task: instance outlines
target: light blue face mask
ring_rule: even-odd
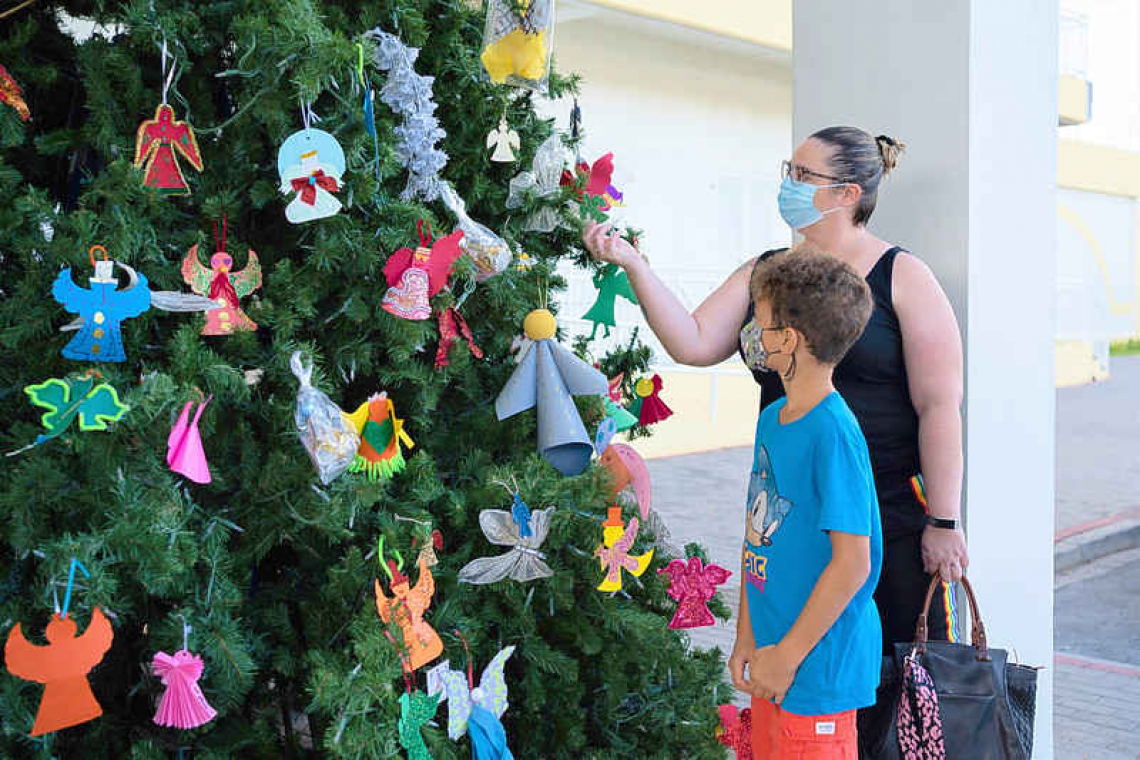
[[[781,184],[778,196],[779,211],[784,221],[796,231],[817,223],[827,214],[840,210],[841,206],[821,212],[814,204],[814,198],[817,191],[824,188],[841,187],[850,183],[840,183],[817,185],[797,181],[786,175]]]

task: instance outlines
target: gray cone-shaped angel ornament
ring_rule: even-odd
[[[554,317],[547,309],[535,309],[524,319],[524,332],[532,343],[498,396],[495,405],[497,417],[500,421],[533,407],[537,407],[537,447],[542,456],[563,475],[579,475],[589,466],[593,450],[592,440],[587,433],[572,397],[576,395],[605,395],[608,389],[607,377],[553,340],[557,325]]]
[[[514,493],[511,511],[487,509],[480,512],[479,518],[480,526],[488,541],[495,545],[512,547],[507,553],[494,557],[475,558],[461,569],[458,577],[459,581],[479,585],[490,584],[506,578],[521,582],[526,582],[552,576],[553,572],[545,561],[545,555],[539,548],[548,536],[551,515],[555,508],[550,507],[532,512],[519,495]]]

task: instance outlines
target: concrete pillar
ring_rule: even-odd
[[[937,3],[908,0],[797,0],[794,7],[793,138],[798,142],[817,129],[834,124],[850,124],[900,139],[909,147],[895,174],[884,182],[871,226],[881,237],[909,248],[933,268],[956,310],[966,345],[966,518],[971,557],[971,572],[992,646],[1017,649],[1023,663],[1048,666],[1039,679],[1035,758],[1052,758],[1052,702],[1054,418],[1053,351],[1055,298],[1058,3],[1054,0],[947,0]]]

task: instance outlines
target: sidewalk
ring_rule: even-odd
[[[1064,571],[1102,556],[1140,545],[1140,494],[1135,487],[1140,478],[1140,357],[1113,357],[1110,379],[1106,382],[1072,388],[1057,389],[1055,551],[1057,572]]]
[[[1059,390],[1057,415],[1056,556],[1059,571],[1058,594],[1064,586],[1088,578],[1082,564],[1118,551],[1129,558],[1140,544],[1140,495],[1135,488],[1140,473],[1140,357],[1113,359],[1111,380],[1097,385]],[[649,460],[655,506],[671,532],[675,546],[696,540],[706,546],[710,559],[734,573],[722,594],[731,610],[737,609],[744,502],[752,457],[750,446],[699,454]],[[1140,652],[1133,652],[1132,665],[1070,652],[1058,653],[1054,664],[1055,712],[1055,757],[1061,760],[1140,760],[1140,747],[1134,739],[1134,725],[1140,714]],[[735,617],[727,622],[689,632],[695,647],[718,647],[727,655],[734,641]],[[1108,567],[1118,563],[1114,557],[1102,560]],[[746,704],[744,695],[736,694],[738,704]]]

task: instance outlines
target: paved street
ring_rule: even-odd
[[[1059,760],[1140,760],[1140,743],[1134,737],[1140,711],[1140,549],[1114,554],[1061,575],[1056,579],[1055,756]],[[1111,380],[1097,385],[1058,390],[1056,523],[1057,531],[1082,530],[1084,525],[1140,508],[1136,484],[1140,482],[1140,357],[1113,359]],[[697,540],[706,546],[712,560],[734,572],[724,597],[735,611],[739,586],[739,550],[743,526],[741,514],[751,462],[751,448],[733,448],[708,453],[650,460],[654,504],[673,534],[674,544]],[[735,619],[690,633],[694,646],[719,646],[727,655],[734,640]]]

